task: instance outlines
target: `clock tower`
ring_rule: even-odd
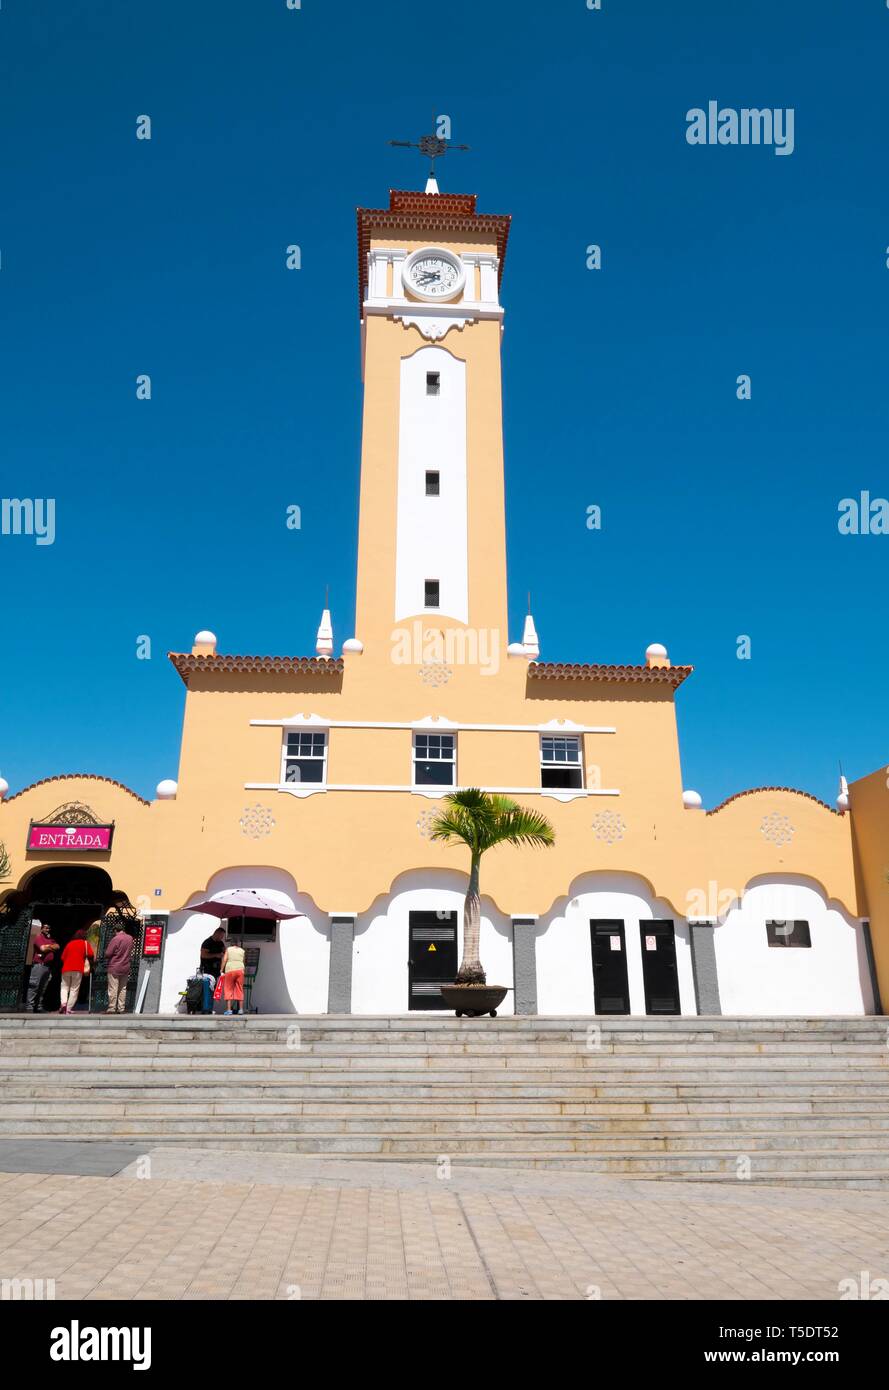
[[[356,617],[356,634],[369,654],[391,653],[394,635],[421,620],[424,629],[460,627],[496,636],[502,653],[508,641],[501,396],[501,341],[503,322],[500,289],[510,218],[477,213],[475,195],[392,191],[388,209],[358,209],[359,276],[364,398]]]

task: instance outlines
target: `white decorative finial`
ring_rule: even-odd
[[[539,656],[539,642],[533,618],[529,610],[525,619],[522,642],[525,655],[530,658],[536,660]]]
[[[685,809],[698,810],[702,808],[702,796],[696,791],[691,789],[683,790],[682,799],[683,805]]]
[[[360,639],[353,637],[344,641],[342,650],[344,654],[348,652],[362,653],[364,649],[364,644]]]
[[[440,192],[437,180],[431,174],[427,179],[425,190],[426,195],[436,195]]]
[[[178,784],[175,780],[169,779],[164,779],[157,784],[156,791],[157,798],[160,800],[168,800],[175,799],[178,791]]]
[[[841,773],[839,781],[839,792],[835,804],[838,811],[844,812],[850,809],[850,800],[847,779]]]
[[[318,656],[327,659],[333,655],[333,633],[330,610],[326,606],[322,614],[316,637],[315,651]]]
[[[9,789],[9,784],[4,778],[0,777],[0,801],[4,798]]]

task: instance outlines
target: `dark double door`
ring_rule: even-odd
[[[627,1015],[630,1009],[625,923],[619,919],[591,920],[591,927],[595,1014],[600,1015]],[[639,924],[646,1014],[678,1015],[680,1011],[674,930],[672,921],[647,921]]]
[[[457,912],[414,911],[409,914],[409,1010],[440,1010],[446,1007],[440,993],[441,985],[453,983],[458,968],[457,949]]]

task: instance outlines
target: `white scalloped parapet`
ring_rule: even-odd
[[[175,799],[178,791],[178,783],[172,779],[164,779],[157,784],[156,791],[156,795],[159,800],[168,800]]]
[[[682,798],[684,809],[698,810],[702,808],[702,797],[696,790],[688,789],[683,791]]]

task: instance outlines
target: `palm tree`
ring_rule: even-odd
[[[452,844],[463,843],[471,853],[469,882],[464,905],[464,929],[463,958],[455,984],[486,984],[486,976],[479,959],[480,917],[479,871],[482,853],[498,844],[553,846],[555,839],[554,827],[542,814],[523,808],[510,798],[471,788],[454,792],[445,796],[445,808],[437,816],[431,828],[431,839]]]

